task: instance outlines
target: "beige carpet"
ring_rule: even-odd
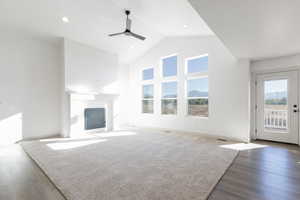
[[[53,182],[61,191],[68,200],[197,200],[206,199],[213,188],[234,159],[238,152],[236,151],[218,147],[226,143],[207,138],[188,134],[130,131],[121,131],[117,132],[106,133],[96,137],[76,139],[66,139],[25,142],[21,144],[26,152],[35,160]]]

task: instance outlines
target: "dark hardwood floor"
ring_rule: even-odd
[[[268,147],[242,151],[241,151],[231,166],[222,178],[211,194],[209,200],[300,200],[300,154],[299,147],[295,145],[282,144],[269,142],[256,142],[254,143],[266,145]]]
[[[266,142],[254,142],[268,147],[241,151],[231,166],[227,171],[210,195],[209,200],[300,200],[300,151],[298,146]],[[64,198],[56,188],[43,173],[40,169],[23,151],[19,145],[14,145],[10,147],[0,148],[0,199],[7,200],[63,200]]]

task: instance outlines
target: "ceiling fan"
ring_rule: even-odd
[[[129,10],[125,10],[125,14],[127,15],[126,22],[126,27],[125,31],[119,33],[109,34],[109,36],[113,36],[122,35],[130,36],[141,40],[145,40],[146,38],[146,37],[139,35],[135,33],[131,32],[131,21],[132,23],[131,19],[129,19],[130,12]]]

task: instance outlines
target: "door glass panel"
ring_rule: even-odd
[[[280,80],[272,80],[264,81],[264,127],[267,131],[268,129],[286,132],[288,131],[288,80],[286,79],[282,79]]]

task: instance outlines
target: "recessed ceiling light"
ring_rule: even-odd
[[[183,25],[184,28],[187,28],[189,26],[187,25]]]
[[[69,19],[66,17],[62,17],[62,21],[65,23],[69,23]]]

